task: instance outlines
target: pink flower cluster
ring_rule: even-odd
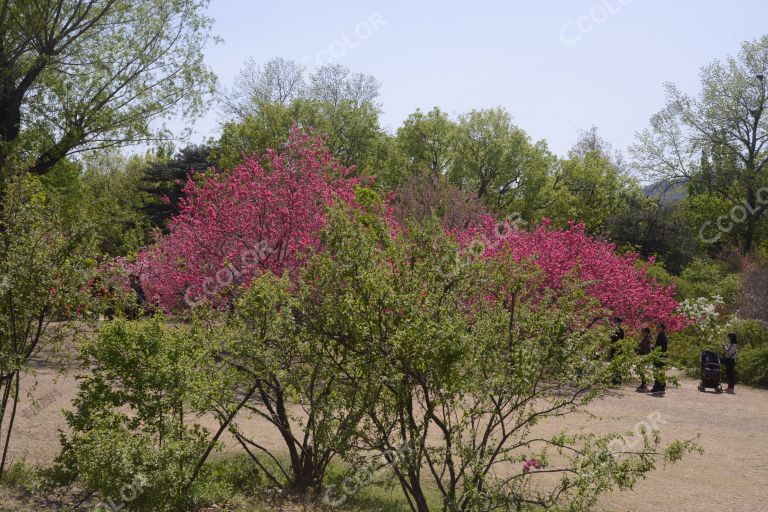
[[[533,458],[528,460],[524,463],[522,468],[523,472],[523,473],[527,473],[531,471],[531,469],[541,469],[542,465],[537,459]]]
[[[544,272],[546,287],[556,288],[562,285],[564,279],[573,276],[586,283],[588,293],[599,301],[614,316],[622,317],[631,326],[638,328],[664,321],[670,330],[678,330],[685,326],[687,320],[677,312],[679,305],[674,296],[674,287],[663,287],[648,275],[648,268],[654,260],[642,262],[635,253],[619,255],[614,244],[596,239],[586,235],[583,224],[571,223],[567,230],[554,230],[547,219],[530,232],[510,229],[488,217],[482,227],[464,233],[459,237],[465,245],[479,239],[483,241],[483,258],[490,258],[511,255],[514,260],[532,262]]]
[[[140,253],[132,270],[139,275],[149,300],[165,309],[171,309],[209,298],[214,302],[226,300],[226,290],[234,285],[246,284],[258,273],[266,269],[278,274],[298,268],[306,256],[319,246],[318,236],[325,220],[325,208],[336,201],[353,202],[358,179],[350,176],[352,170],[341,165],[333,158],[320,140],[294,128],[290,139],[281,151],[270,150],[261,161],[254,157],[247,158],[243,164],[218,176],[190,176],[184,190],[186,197],[180,202],[180,213],[171,220],[168,233],[154,246]]]
[[[295,128],[282,151],[271,150],[261,159],[251,157],[235,169],[216,176],[191,176],[185,187],[186,198],[180,202],[180,213],[171,221],[169,234],[140,254],[131,271],[139,275],[148,299],[164,309],[171,309],[209,299],[215,304],[227,300],[227,293],[234,285],[247,285],[254,276],[267,269],[279,274],[299,268],[309,253],[319,249],[319,233],[324,224],[327,207],[340,200],[353,205],[358,179],[351,177],[351,169],[340,165],[319,140]],[[665,321],[672,331],[685,325],[685,319],[677,313],[678,305],[673,296],[674,288],[661,286],[647,274],[650,262],[641,262],[636,254],[619,255],[614,244],[588,237],[582,225],[573,223],[566,230],[554,230],[547,220],[529,232],[517,230],[486,215],[478,227],[450,232],[466,247],[479,240],[483,242],[482,257],[489,259],[504,257],[535,264],[543,273],[542,288],[557,289],[568,278],[578,278],[587,284],[587,292],[613,315],[622,317],[634,328]],[[393,234],[399,231],[389,201],[383,210]]]

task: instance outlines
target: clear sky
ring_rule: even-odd
[[[215,19],[214,32],[225,41],[206,50],[207,61],[219,77],[221,85],[227,88],[247,57],[261,62],[279,56],[305,62],[310,69],[320,63],[331,61],[345,65],[352,70],[374,75],[382,84],[383,126],[392,132],[416,108],[427,110],[437,106],[454,115],[476,108],[503,106],[512,114],[515,122],[536,140],[544,138],[556,153],[564,154],[576,138],[577,130],[597,124],[603,136],[619,150],[633,142],[635,132],[646,127],[650,115],[660,108],[664,100],[662,83],[670,80],[689,92],[697,92],[699,68],[711,61],[737,52],[741,42],[768,33],[768,0],[717,1],[713,0],[556,0],[551,1],[487,0],[306,1],[211,0],[209,14]],[[214,109],[195,124],[193,140],[217,135],[220,116]]]

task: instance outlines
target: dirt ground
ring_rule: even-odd
[[[702,393],[697,390],[697,380],[680,378],[680,388],[669,388],[664,397],[636,393],[631,383],[593,403],[588,410],[592,415],[569,416],[567,427],[599,433],[632,431],[641,422],[655,422],[664,440],[692,438],[701,433],[700,443],[705,453],[688,455],[679,463],[656,471],[630,491],[608,495],[600,501],[599,511],[644,512],[658,511],[691,512],[705,510],[732,510],[750,512],[768,511],[768,391],[739,387],[735,395]],[[25,388],[34,398],[34,406],[27,395],[20,407],[16,429],[11,445],[12,459],[25,458],[28,463],[49,464],[59,450],[57,430],[64,426],[61,410],[68,407],[76,389],[75,371],[65,376],[58,375],[54,368],[39,363],[36,375],[24,377]],[[249,430],[262,430],[266,445],[280,446],[275,434],[255,424]],[[564,424],[548,423],[546,427],[553,434],[563,428]],[[237,451],[236,446],[230,446],[225,451]]]

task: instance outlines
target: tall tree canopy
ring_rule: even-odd
[[[649,176],[666,180],[687,179],[695,191],[724,199],[730,207],[738,209],[739,229],[742,251],[747,252],[753,247],[760,224],[768,210],[768,121],[766,114],[767,88],[765,73],[768,69],[768,35],[757,40],[745,42],[737,56],[728,58],[725,62],[715,61],[701,70],[701,90],[698,97],[691,97],[672,84],[667,84],[667,105],[651,118],[651,127],[640,134],[638,142],[631,150],[639,168]]]
[[[237,119],[242,120],[257,113],[260,109],[269,104],[288,105],[299,99],[323,102],[336,106],[347,103],[354,107],[371,106],[379,109],[376,103],[381,85],[373,76],[351,71],[345,66],[338,64],[325,64],[308,74],[305,66],[293,60],[278,57],[270,60],[263,64],[259,64],[252,59],[248,59],[235,78],[232,89],[221,97],[221,106],[224,113]]]
[[[534,218],[533,212],[542,207],[540,193],[547,183],[547,177],[556,160],[543,140],[534,144],[523,130],[513,124],[510,114],[502,108],[475,110],[459,117],[456,141],[456,157],[449,174],[450,180],[464,189],[472,191],[498,213],[518,212],[527,218]]]
[[[451,120],[446,113],[436,107],[426,113],[418,110],[409,116],[397,131],[396,139],[399,147],[405,157],[409,172],[415,174],[427,171],[434,177],[442,176],[446,174],[455,160],[457,128],[456,123]]]
[[[18,154],[31,161],[27,169],[36,174],[45,174],[66,156],[81,151],[151,140],[165,132],[155,124],[159,119],[177,112],[192,116],[202,111],[204,94],[214,91],[215,76],[203,62],[202,48],[210,41],[211,19],[202,14],[208,0],[2,0],[0,6],[0,167],[8,170],[8,159]]]
[[[560,226],[566,226],[569,221],[574,220],[584,223],[587,232],[593,234],[606,234],[609,230],[611,220],[625,211],[631,199],[642,199],[642,192],[635,180],[622,170],[620,154],[612,151],[610,145],[603,140],[598,133],[595,126],[582,132],[568,154],[568,158],[560,161],[552,177],[552,201],[545,214]]]

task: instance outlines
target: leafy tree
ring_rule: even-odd
[[[620,247],[638,252],[645,259],[657,256],[670,271],[677,274],[698,254],[700,243],[697,237],[695,225],[691,223],[690,219],[684,210],[674,206],[663,206],[652,199],[644,197],[629,197],[626,208],[608,220],[611,239]]]
[[[657,435],[645,432],[637,449],[622,449],[619,435],[600,436],[563,434],[541,439],[530,432],[535,423],[579,410],[604,389],[614,369],[593,358],[608,333],[593,322],[601,308],[586,297],[582,284],[568,279],[557,292],[550,291],[535,268],[507,257],[463,263],[459,244],[434,223],[404,231],[393,238],[367,218],[361,222],[346,211],[334,209],[324,230],[323,249],[309,262],[305,273],[310,300],[304,300],[306,320],[333,350],[343,348],[356,357],[335,366],[353,388],[372,398],[357,441],[360,454],[378,453],[391,470],[411,510],[422,512],[433,510],[590,510],[599,494],[613,488],[627,488],[655,466],[659,444]],[[693,445],[673,442],[666,454],[673,461]],[[438,504],[430,504],[428,487],[440,496]],[[563,476],[555,482],[546,478],[554,473]]]
[[[426,114],[418,110],[407,118],[397,132],[396,139],[398,145],[405,156],[410,175],[428,172],[435,177],[446,176],[453,163],[456,156],[457,125],[443,112],[436,107]]]
[[[245,430],[233,429],[234,436],[246,452],[274,485],[300,492],[317,490],[322,486],[329,464],[341,454],[348,453],[359,422],[369,402],[361,391],[345,385],[347,379],[328,362],[330,358],[350,372],[359,373],[366,369],[346,364],[355,356],[343,347],[329,345],[313,331],[314,319],[308,311],[308,302],[313,298],[304,293],[305,280],[300,277],[292,282],[285,277],[279,278],[268,272],[256,278],[236,304],[234,316],[228,323],[232,339],[224,359],[238,369],[242,389],[255,389],[256,400],[246,401],[245,410],[263,420],[278,433],[283,442],[280,450],[271,449]],[[265,465],[264,457],[272,461]],[[288,460],[283,462],[285,452]]]
[[[76,324],[60,321],[76,315],[87,301],[81,292],[91,247],[87,229],[80,226],[74,228],[64,222],[56,206],[49,201],[38,178],[29,174],[10,181],[3,197],[3,206],[0,221],[0,380],[0,478],[5,467],[19,399],[21,376],[29,371],[29,361],[44,348],[53,353],[70,331],[77,328]]]
[[[698,258],[692,261],[680,274],[678,285],[681,296],[686,299],[710,298],[719,295],[728,305],[733,304],[740,290],[737,275],[725,273],[722,266],[713,261],[709,261]]]
[[[155,121],[179,110],[191,116],[202,112],[204,94],[212,92],[215,77],[203,63],[202,48],[209,40],[211,20],[203,14],[206,0],[92,0],[84,1],[34,0],[21,2],[5,0],[0,4],[0,30],[3,42],[0,53],[3,71],[0,80],[0,166],[6,174],[9,156],[20,153],[34,156],[27,168],[35,174],[45,174],[68,155],[87,150],[155,139],[163,135],[152,127]]]
[[[534,220],[539,209],[545,206],[541,193],[547,185],[548,176],[555,160],[543,141],[532,145],[524,131],[512,124],[510,115],[501,108],[487,110],[473,111],[460,117],[456,142],[457,152],[455,162],[449,174],[451,181],[463,189],[473,191],[495,211],[501,213],[519,212],[526,220]]]
[[[639,168],[648,175],[668,180],[684,178],[695,188],[720,197],[732,207],[739,209],[740,243],[743,252],[747,253],[755,244],[759,225],[768,210],[768,122],[766,115],[766,80],[765,73],[768,68],[768,35],[759,39],[743,43],[738,56],[728,58],[726,62],[715,61],[701,70],[701,93],[695,98],[682,92],[672,84],[667,84],[667,103],[663,110],[652,117],[651,127],[640,134],[638,142],[631,150]]]
[[[138,189],[149,196],[140,208],[154,226],[158,226],[165,229],[171,217],[179,213],[179,202],[183,196],[183,190],[189,176],[196,173],[205,173],[214,167],[212,156],[213,149],[211,145],[204,144],[200,145],[189,145],[181,149],[171,159],[157,159],[144,167]]]
[[[47,199],[58,206],[63,221],[70,226],[75,226],[82,223],[80,217],[86,201],[87,192],[84,186],[82,178],[82,166],[79,162],[65,158],[59,162],[46,174],[40,177],[40,181],[43,186]]]
[[[240,122],[225,123],[215,159],[221,168],[231,168],[243,161],[243,155],[260,154],[271,148],[280,148],[289,137],[293,126],[298,125],[307,129],[312,129],[314,134],[323,137],[331,153],[346,166],[355,166],[360,174],[375,172],[374,163],[380,161],[380,145],[384,136],[381,130],[376,109],[367,104],[357,107],[346,100],[336,105],[323,101],[298,99],[288,105],[265,103],[255,112]]]
[[[250,159],[230,172],[208,178],[198,176],[186,184],[180,214],[171,220],[168,234],[154,247],[149,248],[138,256],[137,268],[151,300],[168,309],[210,300],[217,303],[230,297],[239,284],[247,283],[266,268],[278,274],[295,269],[304,259],[307,252],[317,248],[319,231],[324,222],[326,206],[336,201],[352,200],[357,179],[349,177],[351,171],[334,160],[320,140],[295,129],[291,138],[281,152],[268,151],[263,165],[256,159]]]
[[[126,157],[116,149],[95,151],[85,155],[82,161],[84,169],[82,174],[83,202],[82,207],[94,228],[101,253],[111,256],[122,256],[137,251],[147,243],[147,233],[153,225],[142,210],[149,199],[141,190],[142,176],[149,162],[146,157],[140,156]]]
[[[569,220],[584,222],[588,233],[607,233],[610,219],[620,214],[626,207],[630,198],[640,198],[642,193],[636,182],[626,174],[613,162],[608,145],[599,137],[594,126],[590,131],[583,133],[570,151],[567,159],[560,161],[552,178],[552,204],[547,208],[546,215],[556,221],[558,225],[565,226]]]

